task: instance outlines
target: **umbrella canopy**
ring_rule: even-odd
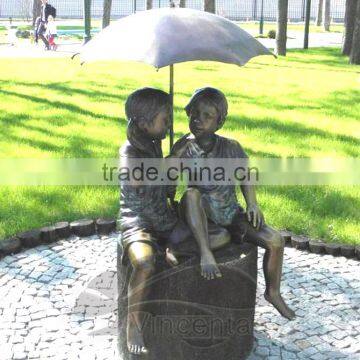
[[[240,65],[244,65],[253,57],[260,55],[273,55],[270,51],[249,34],[230,21],[222,17],[201,11],[178,8],[166,8],[162,9],[144,11],[125,17],[110,25],[84,46],[80,52],[80,57],[83,62],[99,60],[116,60],[144,62],[158,68],[182,62],[197,60],[216,61]]]

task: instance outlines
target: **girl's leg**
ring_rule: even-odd
[[[133,242],[128,249],[128,256],[133,269],[128,288],[128,307],[127,330],[127,343],[129,351],[134,354],[140,354],[145,353],[149,350],[145,346],[142,332],[146,319],[143,312],[142,313],[143,304],[150,290],[148,281],[155,272],[155,256],[153,247],[150,244],[141,242]]]

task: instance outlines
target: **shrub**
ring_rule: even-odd
[[[276,30],[272,30],[274,29],[270,30],[269,30],[268,34],[268,38],[273,39],[277,38],[276,37]]]
[[[16,35],[19,38],[27,39],[30,38],[30,31],[26,30],[17,30]]]

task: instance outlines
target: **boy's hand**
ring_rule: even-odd
[[[249,222],[253,227],[257,229],[257,230],[261,228],[264,222],[264,217],[261,211],[258,206],[258,205],[255,204],[253,205],[248,206],[246,212],[247,218]]]

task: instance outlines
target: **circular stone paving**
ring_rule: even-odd
[[[86,238],[73,237],[53,244],[40,246],[12,256],[7,256],[0,261],[0,358],[4,360],[11,359],[118,359],[117,343],[116,234],[104,237],[94,236]],[[341,257],[312,254],[286,247],[283,275],[282,291],[287,302],[298,313],[295,321],[286,321],[263,299],[264,281],[261,268],[263,251],[259,252],[259,281],[255,323],[256,344],[250,359],[360,359],[360,317],[359,313],[360,295],[359,262]]]

